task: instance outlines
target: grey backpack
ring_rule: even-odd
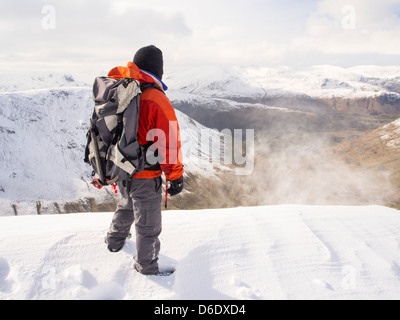
[[[141,89],[140,88],[140,83],[134,79],[126,78],[119,80],[106,77],[97,77],[93,87],[93,97],[95,104],[94,111],[90,121],[90,128],[87,134],[87,142],[85,154],[85,162],[91,165],[93,169],[93,177],[97,174],[98,178],[92,180],[92,184],[99,189],[105,186],[112,186],[116,194],[116,183],[130,177],[136,173],[144,170],[145,164],[145,153],[142,147],[137,140],[137,135],[139,118]],[[125,126],[128,120],[129,125]]]

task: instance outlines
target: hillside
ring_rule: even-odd
[[[376,176],[379,174],[380,178],[375,179],[378,185],[384,180],[390,181],[391,188],[385,190],[387,193],[386,198],[387,204],[399,208],[400,206],[400,118],[373,131],[356,138],[348,140],[342,143],[337,145],[332,149],[335,155],[338,155],[345,160],[348,165],[357,171]]]
[[[111,213],[8,217],[1,217],[0,232],[0,300],[14,299],[41,300],[59,299],[140,300],[144,299],[157,300],[201,300],[336,299],[400,299],[400,211],[378,206],[362,207],[266,206],[266,207],[194,211],[171,211],[163,214],[164,226],[161,238],[162,245],[160,264],[176,267],[176,273],[169,277],[144,277],[133,270],[133,257],[136,251],[134,239],[129,240],[121,253],[111,254],[104,243],[104,237],[112,217]]]
[[[175,106],[204,125],[221,129],[226,128],[255,129],[256,140],[255,169],[251,176],[243,177],[223,176],[224,184],[203,193],[216,195],[221,205],[228,203],[232,205],[260,205],[290,203],[327,205],[332,204],[358,205],[377,204],[399,207],[397,173],[398,163],[383,170],[377,165],[367,170],[353,165],[342,152],[333,153],[332,148],[348,145],[349,152],[362,149],[362,141],[356,140],[388,124],[400,117],[400,68],[371,66],[344,68],[329,66],[316,66],[301,70],[285,68],[263,68],[251,67],[226,70],[219,68],[206,68],[191,78],[184,74],[172,74],[171,81],[174,85],[171,94]],[[385,157],[385,151],[380,148],[374,156]]]

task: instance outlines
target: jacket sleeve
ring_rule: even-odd
[[[175,112],[168,99],[164,94],[162,99],[141,100],[141,113],[140,117],[141,124],[139,127],[139,143],[145,145],[152,141],[153,145],[150,149],[152,153],[157,149],[157,158],[162,170],[169,180],[178,180],[184,173],[182,161],[181,139],[179,126]],[[146,137],[145,141],[142,140]]]

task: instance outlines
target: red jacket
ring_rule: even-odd
[[[141,70],[133,63],[129,62],[127,67],[119,67],[112,69],[107,76],[117,79],[126,78],[133,78],[143,83],[152,83],[157,85],[161,89],[150,88],[144,91],[140,100],[140,109],[138,133],[138,141],[143,146],[153,143],[157,147],[160,160],[161,170],[153,171],[146,170],[142,172],[135,174],[133,178],[142,179],[147,179],[159,177],[163,171],[169,180],[175,180],[180,178],[184,173],[182,161],[181,141],[179,127],[175,112],[169,100],[163,91],[163,85],[157,78]]]

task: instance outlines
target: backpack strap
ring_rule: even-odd
[[[166,93],[156,84],[154,83],[143,83],[145,84],[141,84],[140,88],[143,94],[146,90],[151,88],[156,89],[164,94]],[[152,165],[147,162],[147,160],[146,159],[145,166],[145,170],[148,171],[157,171],[161,170],[161,167],[159,163],[157,163]],[[152,142],[149,142],[147,145],[143,146],[143,152],[146,154],[148,150],[153,144]]]
[[[163,93],[164,95],[165,93],[157,84],[153,83],[143,83],[145,84],[141,84],[140,88],[142,92],[142,93],[146,90],[152,88],[156,89]]]
[[[116,145],[118,141],[122,135],[123,131],[123,114],[118,114],[117,117],[117,125],[115,129],[114,137],[112,143],[112,145]]]

